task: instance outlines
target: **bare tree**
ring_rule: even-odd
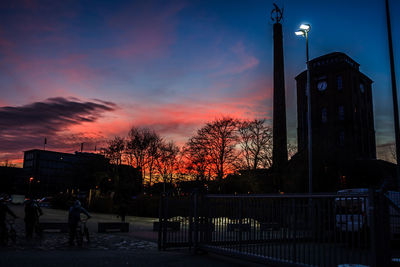
[[[116,136],[115,135],[114,139],[108,141],[108,147],[104,149],[103,149],[105,156],[108,157],[113,164],[120,165],[122,160],[122,156],[125,148],[125,142],[123,138]]]
[[[259,120],[255,119],[256,120],[250,121],[246,120],[241,122],[238,128],[240,135],[240,143],[242,150],[242,154],[245,167],[247,170],[253,169],[270,167],[272,162],[272,135],[271,128],[267,126],[264,119]]]
[[[187,166],[187,161],[185,148],[184,147],[180,149],[179,148],[179,152],[176,158],[175,169],[175,182],[178,182],[188,180],[189,176],[189,174]]]
[[[196,181],[206,181],[210,179],[211,165],[211,159],[208,154],[207,149],[204,144],[198,136],[193,136],[195,137],[190,138],[186,145],[183,149],[185,155],[186,161],[186,167],[188,174],[193,176]]]
[[[159,147],[159,155],[156,162],[157,170],[159,174],[160,177],[164,183],[168,183],[172,184],[173,180],[174,174],[176,170],[177,157],[179,152],[179,147],[175,145],[174,141],[169,141],[171,142],[165,143],[162,142],[160,146]]]
[[[0,165],[0,166],[5,167],[16,167],[16,164],[11,163],[8,159],[4,160]]]
[[[160,136],[154,132],[152,133],[154,133],[153,138],[152,138],[148,149],[146,155],[146,162],[147,168],[149,172],[149,184],[151,187],[153,173],[155,172],[156,167],[156,163],[160,155],[159,150],[162,140]]]
[[[154,157],[156,154],[158,148],[157,148],[160,138],[155,132],[147,128],[132,127],[129,132],[126,144],[126,152],[129,164],[138,168],[142,170],[143,177],[145,177],[145,173],[146,165],[150,164],[149,170],[150,174],[150,184],[154,161]]]
[[[235,146],[238,144],[238,136],[236,128],[238,124],[238,121],[229,117],[223,117],[225,118],[217,119],[208,123],[202,128],[197,131],[197,133],[189,142],[194,144],[198,148],[199,154],[200,152],[198,159],[203,160],[205,155],[211,168],[213,173],[215,173],[217,180],[222,180],[228,172],[233,172],[237,168],[235,164],[238,159],[238,153]]]

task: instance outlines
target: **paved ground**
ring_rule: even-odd
[[[223,267],[248,266],[252,266],[247,263],[221,257],[210,255],[193,255],[189,253],[176,251],[163,252],[159,252],[155,250],[135,251],[124,252],[122,251],[110,251],[106,252],[98,251],[76,251],[70,250],[68,251],[38,252],[34,251],[14,252],[0,252],[0,266],[15,267],[19,266],[30,267],[45,267],[83,266],[139,266],[166,266],[177,267],[181,266],[200,267],[208,267],[219,266]]]
[[[88,223],[90,234],[91,242],[84,244],[81,248],[68,246],[68,234],[56,233],[45,233],[41,239],[37,237],[28,242],[24,237],[23,206],[10,206],[19,218],[15,222],[15,227],[18,233],[16,244],[11,245],[6,248],[0,248],[0,266],[41,266],[105,266],[218,266],[249,266],[248,263],[213,255],[194,255],[186,249],[167,251],[157,251],[157,233],[152,231],[152,223],[157,219],[127,216],[126,221],[130,223],[130,233],[107,233],[103,234],[97,233],[97,222],[119,221],[116,215],[98,214],[93,214]],[[44,213],[40,221],[67,222],[67,212],[61,210],[43,209]]]

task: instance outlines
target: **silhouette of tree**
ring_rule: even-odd
[[[138,168],[142,170],[143,177],[145,177],[146,164],[149,168],[150,178],[150,184],[153,171],[154,167],[154,159],[156,158],[158,151],[158,147],[161,139],[158,134],[148,128],[144,128],[132,127],[129,132],[126,144],[126,152],[129,164]]]
[[[229,117],[223,117],[207,123],[201,128],[197,130],[196,134],[190,138],[181,150],[174,142],[166,142],[154,131],[147,128],[131,127],[125,142],[120,136],[108,141],[108,147],[103,151],[113,164],[120,165],[122,160],[122,156],[125,155],[125,159],[128,164],[141,169],[143,177],[149,178],[150,187],[154,179],[154,174],[158,175],[158,180],[170,184],[192,178],[197,181],[208,182],[213,176],[219,182],[228,174],[233,173],[240,168],[250,170],[270,167],[272,163],[272,130],[266,123],[266,119],[260,119],[240,121]],[[296,146],[288,144],[288,153],[290,158],[296,151]]]
[[[177,157],[179,152],[180,151],[178,146],[172,141],[171,141],[167,143],[161,142],[161,143],[159,147],[159,153],[156,161],[156,165],[158,173],[161,179],[164,183],[168,183],[172,184],[173,182],[174,173],[176,172]]]
[[[105,156],[109,158],[111,163],[113,164],[120,165],[122,161],[122,156],[124,152],[125,146],[125,142],[123,138],[116,136],[115,135],[114,139],[108,141],[108,147],[104,149],[104,152]]]
[[[185,155],[186,163],[186,168],[188,175],[192,176],[197,181],[206,181],[210,180],[211,166],[211,159],[208,154],[206,146],[204,144],[198,136],[195,136],[190,138],[185,147],[182,149]]]
[[[244,168],[249,170],[253,169],[270,167],[272,163],[272,135],[271,128],[267,126],[264,119],[258,120],[256,119],[252,121],[247,120],[243,121],[239,124],[238,129],[240,136],[240,145],[242,149],[242,153],[244,165]]]
[[[211,168],[211,160],[209,156],[206,148],[202,142],[200,142],[200,138],[194,137],[190,138],[183,150],[186,160],[186,168],[188,175],[193,176],[196,181],[208,181],[211,177],[210,178]]]
[[[160,155],[159,150],[159,148],[162,142],[162,139],[157,133],[153,132],[154,134],[147,151],[146,158],[147,168],[149,172],[149,184],[151,187],[153,173],[155,172],[156,167],[156,163]]]
[[[182,147],[184,148],[179,149],[179,153],[177,154],[175,166],[175,177],[174,182],[176,183],[189,180],[190,178],[190,173],[188,172],[187,163],[186,152],[183,150],[186,148]]]
[[[236,147],[238,143],[239,139],[237,131],[238,120],[228,117],[224,117],[208,123],[202,128],[197,131],[197,133],[189,142],[193,144],[200,154],[199,154],[197,159],[202,160],[206,157],[208,165],[210,163],[211,171],[215,174],[218,181],[222,180],[228,172],[232,172],[237,169],[238,153]]]
[[[0,166],[5,167],[16,167],[16,164],[11,163],[8,159],[4,160],[0,165]]]

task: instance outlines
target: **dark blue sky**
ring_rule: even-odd
[[[0,159],[12,158],[23,150],[42,147],[44,135],[48,137],[48,148],[70,152],[79,149],[79,142],[85,142],[91,150],[96,143],[116,135],[125,135],[132,125],[149,126],[181,144],[204,123],[222,115],[230,115],[241,118],[270,118],[272,114],[272,25],[270,18],[273,1],[41,1],[37,0],[13,1],[9,0],[0,2],[0,107],[1,140]],[[345,52],[361,65],[359,69],[374,81],[373,90],[377,144],[393,143],[392,109],[384,0],[286,1],[274,1],[285,8],[283,22],[289,137],[290,142],[296,143],[296,111],[294,77],[305,69],[305,40],[293,34],[300,24],[306,22],[312,25],[310,36],[310,54],[312,58],[335,51]],[[400,37],[400,2],[391,0],[396,69],[399,77]],[[39,107],[59,116],[46,116],[41,112],[32,112]],[[71,109],[67,120],[63,114],[65,109]],[[8,118],[15,118],[15,125]],[[35,122],[32,114],[38,114]]]

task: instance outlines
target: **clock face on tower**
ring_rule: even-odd
[[[327,83],[324,79],[323,81],[319,81],[317,85],[317,87],[319,91],[323,91],[326,90],[327,86]]]

